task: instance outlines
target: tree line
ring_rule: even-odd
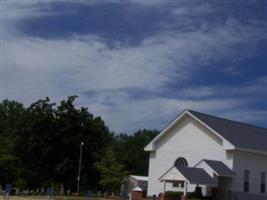
[[[58,105],[47,98],[41,99],[26,107],[21,103],[16,101],[6,100],[0,102],[0,183],[3,187],[8,183],[22,190],[27,188],[33,190],[44,187],[64,185],[65,190],[76,191],[78,164],[80,147],[80,143],[84,141],[80,180],[81,190],[85,190],[89,188],[93,190],[112,191],[118,191],[122,179],[129,174],[147,175],[148,167],[148,153],[143,150],[144,146],[159,133],[155,130],[141,130],[129,135],[125,133],[116,134],[110,131],[101,117],[96,117],[85,107],[76,108],[75,103],[76,96],[72,96],[61,101]]]

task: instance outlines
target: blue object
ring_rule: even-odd
[[[53,188],[52,187],[48,187],[47,190],[47,194],[48,196],[52,196],[53,194]]]
[[[157,198],[158,197],[154,194],[152,197],[152,200],[156,200]]]
[[[92,192],[93,191],[89,190],[87,192],[87,200],[90,200],[92,197]]]
[[[123,200],[127,200],[128,199],[128,195],[127,192],[123,192],[122,194],[122,198]]]
[[[11,184],[7,184],[5,188],[5,192],[8,194],[10,194],[12,190],[12,188]]]

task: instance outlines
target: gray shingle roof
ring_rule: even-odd
[[[218,133],[227,140],[237,147],[260,151],[264,151],[267,152],[267,128],[258,127],[256,126],[244,123],[221,118],[202,113],[190,110],[187,111],[189,112],[207,125]]]
[[[210,176],[207,173],[204,169],[200,168],[182,167],[177,167],[178,171],[189,181],[189,183],[193,184],[206,185],[211,185],[216,184],[215,180]]]
[[[203,161],[204,161],[216,172],[218,176],[232,176],[236,175],[234,171],[233,171],[224,164],[223,162],[214,160],[208,160],[204,159]]]

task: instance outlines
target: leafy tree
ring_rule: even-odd
[[[99,174],[94,165],[94,163],[98,162],[100,158],[100,153],[102,149],[106,148],[110,143],[112,136],[109,131],[104,122],[100,117],[95,117],[90,113],[89,113],[87,108],[82,107],[79,109],[75,109],[74,102],[76,96],[72,96],[60,103],[56,110],[56,121],[58,133],[57,134],[57,154],[58,162],[55,168],[55,176],[60,182],[64,182],[67,187],[70,188],[76,189],[77,172],[79,155],[79,147],[82,140],[85,144],[83,148],[83,156],[81,174],[81,182],[82,186],[86,186],[91,188],[95,188],[99,178]]]
[[[18,139],[16,142],[16,148],[17,156],[21,158],[23,165],[27,170],[26,178],[27,182],[31,183],[29,187],[40,187],[44,184],[52,183],[56,186],[63,183],[67,189],[76,190],[76,186],[79,152],[79,147],[82,140],[85,144],[84,149],[84,158],[82,164],[82,168],[81,181],[82,185],[93,188],[98,186],[94,183],[98,181],[99,176],[93,164],[100,159],[99,151],[109,144],[112,136],[100,117],[95,117],[89,113],[87,108],[82,107],[78,109],[74,104],[76,96],[72,96],[65,100],[61,101],[57,108],[55,103],[51,103],[49,98],[39,100],[26,109],[26,113],[24,119],[24,125],[22,129],[18,130]]]
[[[143,175],[147,176],[148,172],[149,153],[144,151],[144,147],[159,133],[158,131],[154,130],[153,131],[144,129],[145,130],[140,130],[133,134],[134,135],[121,134],[114,137],[114,148],[116,155],[117,159],[121,162],[126,165],[127,170],[132,174]]]
[[[17,137],[16,144],[15,148],[16,154],[21,160],[23,167],[27,169],[27,171],[22,178],[24,178],[30,183],[28,187],[34,187],[38,186],[47,179],[51,178],[53,175],[53,169],[55,161],[53,155],[56,150],[56,146],[54,145],[55,139],[55,119],[54,108],[53,108],[55,104],[50,102],[49,98],[45,98],[36,102],[32,104],[26,109],[23,119],[23,127],[17,130]]]
[[[100,173],[101,177],[99,183],[106,191],[118,193],[119,192],[122,181],[128,174],[129,173],[125,170],[125,166],[121,164],[116,160],[115,155],[111,147],[108,147],[104,152],[104,154],[101,160],[96,165],[96,166]]]
[[[3,102],[0,102],[0,173],[0,184],[13,183],[20,175],[22,170],[19,158],[15,154],[14,149],[16,137],[16,130],[20,128],[22,124],[21,125],[21,120],[25,110],[23,105],[15,101],[4,100]]]
[[[57,105],[48,98],[40,99],[29,106],[25,107],[19,102],[7,100],[0,102],[0,184],[4,185],[10,183],[22,189],[27,188],[35,189],[45,186],[57,185],[64,184],[65,188],[76,192],[76,186],[80,143],[84,141],[81,175],[81,189],[89,188],[96,189],[100,186],[108,190],[118,191],[121,179],[127,174],[125,168],[132,174],[147,175],[148,163],[148,153],[143,150],[144,146],[159,132],[145,130],[139,131],[131,135],[124,134],[116,135],[110,132],[101,117],[94,117],[88,110],[88,108],[75,106],[76,96],[71,96],[61,102]],[[107,150],[103,154],[103,149]]]

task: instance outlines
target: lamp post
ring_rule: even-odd
[[[78,170],[77,183],[77,195],[79,195],[80,185],[80,174],[81,170],[82,158],[82,152],[84,144],[84,142],[82,142],[80,143],[80,147],[79,162]]]

